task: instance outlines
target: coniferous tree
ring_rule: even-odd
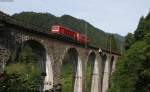
[[[125,42],[124,46],[125,50],[129,49],[134,42],[134,35],[132,33],[128,33],[126,37],[125,35]]]
[[[141,18],[140,22],[137,29],[134,34],[134,38],[133,40],[133,36],[130,34],[127,35],[125,41],[127,45],[127,49],[123,55],[117,63],[116,68],[116,70],[111,78],[110,89],[109,87],[108,92],[150,92],[150,61],[150,30],[149,26],[150,24],[150,20],[145,18]],[[132,44],[132,42],[135,38],[135,42],[134,40]],[[130,41],[131,40],[131,43]]]

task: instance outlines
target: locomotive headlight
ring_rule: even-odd
[[[55,32],[59,32],[59,30],[58,29],[54,29],[51,31]]]

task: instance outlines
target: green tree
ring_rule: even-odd
[[[128,49],[129,49],[134,42],[134,35],[132,33],[128,33],[126,37],[125,38],[124,48],[127,50]]]
[[[4,92],[5,89],[5,92],[9,92],[11,91],[12,92],[27,90],[30,91],[34,89],[39,90],[40,83],[41,77],[39,68],[38,63],[37,57],[35,53],[33,52],[32,48],[28,45],[24,45],[23,47],[22,45],[21,52],[20,51],[19,56],[16,61],[7,65],[5,69],[6,72],[4,73],[2,77],[3,77],[0,82],[1,86],[0,84],[0,89],[1,89],[4,91],[0,91],[1,92]]]
[[[150,20],[150,11],[146,17],[146,20]]]
[[[121,59],[118,63],[116,69],[116,71],[111,79],[111,85],[108,92],[149,92],[150,76],[149,77],[150,69],[150,61],[149,63],[150,57],[150,45],[149,45],[143,41],[139,42],[138,42],[131,46],[131,47]]]
[[[116,66],[116,70],[112,78],[111,76],[111,81],[110,86],[108,90],[108,92],[150,92],[150,55],[150,23],[149,14],[146,18],[142,17],[140,20],[140,22],[137,29],[134,34],[134,39],[132,34],[128,34],[126,37],[126,41],[125,41],[127,45],[127,48],[125,52],[118,62]]]

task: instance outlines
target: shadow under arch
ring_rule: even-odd
[[[24,42],[19,46],[19,50],[21,51],[18,51],[22,54],[23,51],[24,53],[24,50],[26,50],[25,52],[27,52],[27,54],[28,55],[24,56],[26,60],[25,61],[26,64],[30,64],[31,66],[31,64],[35,66],[38,73],[38,76],[36,76],[37,81],[35,82],[37,82],[36,89],[40,91],[46,90],[50,90],[52,88],[49,86],[52,86],[52,80],[46,82],[45,79],[46,81],[47,76],[52,76],[54,75],[49,75],[48,70],[47,72],[47,68],[51,68],[51,72],[52,72],[52,68],[51,66],[47,67],[46,67],[48,63],[47,64],[48,60],[46,50],[44,46],[39,42],[35,40],[28,40]]]
[[[102,73],[104,73],[105,65],[107,57],[107,55],[105,54],[103,55],[101,55],[102,61]]]
[[[16,45],[16,41],[14,35],[13,35],[11,30],[7,28],[3,29],[3,27],[1,31],[0,29],[0,47],[3,47],[9,49],[10,51],[14,51]]]
[[[39,72],[44,73],[45,72],[46,74],[46,66],[45,68],[46,63],[45,65],[46,59],[46,50],[42,44],[37,41],[33,40],[29,40],[25,41],[21,46],[21,49],[25,47],[26,45],[30,46],[33,52],[34,54],[35,52],[35,55],[39,64],[40,69],[43,69]],[[44,77],[44,74],[43,75]],[[45,76],[46,76],[46,75],[45,74]]]
[[[85,89],[86,87],[85,92],[91,92],[91,87],[92,89],[91,85],[92,87],[92,76],[94,72],[94,67],[96,56],[94,52],[91,52],[89,55],[89,56],[86,66],[86,85]]]
[[[110,72],[110,78],[112,74],[112,70],[114,62],[114,56],[112,56],[110,62],[110,67],[109,72],[110,70],[109,74]]]
[[[101,84],[104,84],[103,83],[104,75],[105,65],[107,57],[107,55],[105,54],[100,54],[100,55],[102,59],[102,74],[101,81],[102,79]],[[102,92],[103,86],[104,85],[101,85],[101,92]]]
[[[78,58],[78,53],[76,49],[74,48],[69,48],[66,52],[62,62],[61,68],[61,72],[60,76],[61,86],[62,86],[61,88],[61,92],[72,92],[74,91],[75,77],[77,72]]]

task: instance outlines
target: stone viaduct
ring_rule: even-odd
[[[43,77],[43,90],[48,90],[53,88],[57,89],[60,85],[60,72],[64,57],[68,54],[70,57],[70,62],[72,63],[73,71],[72,76],[73,74],[73,92],[85,92],[86,85],[85,80],[86,71],[85,73],[87,61],[88,62],[92,62],[91,65],[92,69],[93,69],[90,76],[91,76],[91,92],[106,92],[107,89],[109,85],[109,80],[111,75],[115,68],[115,64],[119,56],[119,54],[98,48],[87,47],[78,45],[70,42],[61,41],[62,38],[54,37],[50,35],[52,34],[47,34],[33,30],[32,28],[25,27],[14,23],[14,20],[13,23],[11,19],[7,18],[6,20],[6,15],[1,14],[0,17],[1,17],[0,21],[0,59],[2,63],[2,59],[3,60],[7,63],[8,58],[9,60],[9,55],[13,52],[17,51],[18,47],[14,47],[17,45],[15,44],[21,44],[28,43],[34,48],[36,53],[38,53],[38,62],[41,68],[41,72],[45,72],[46,74],[47,75]],[[8,55],[6,54],[7,59],[3,59],[5,57],[2,57],[4,53],[4,51],[9,53]]]

